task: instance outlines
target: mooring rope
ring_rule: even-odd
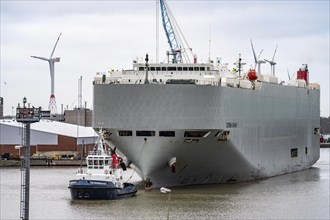
[[[146,146],[146,142],[145,140],[140,154],[138,159],[137,164],[139,162],[141,157],[144,150],[145,144]],[[124,182],[128,182],[132,177],[135,171],[135,168],[131,169],[133,170],[131,175],[128,179],[128,180]],[[135,165],[134,167],[136,167]]]

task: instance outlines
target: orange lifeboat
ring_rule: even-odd
[[[257,78],[257,73],[255,69],[250,69],[247,76],[250,81],[255,81],[258,77]]]

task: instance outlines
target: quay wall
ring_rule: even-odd
[[[81,160],[74,160],[69,159],[65,160],[30,160],[30,165],[33,166],[80,166],[81,164]],[[21,165],[21,161],[19,160],[0,160],[0,167],[18,167]],[[82,162],[83,167],[84,166],[86,166],[86,162],[84,159]]]

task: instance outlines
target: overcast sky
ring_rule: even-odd
[[[25,95],[29,103],[47,110],[50,93],[50,79],[48,62],[31,58],[30,55],[49,57],[59,34],[62,33],[53,57],[60,57],[61,61],[55,64],[55,94],[59,114],[62,105],[71,109],[78,105],[78,78],[83,77],[83,100],[87,102],[87,107],[92,108],[92,82],[96,72],[106,72],[112,68],[119,69],[128,69],[132,67],[132,59],[144,57],[147,52],[152,62],[156,60],[156,9],[155,0],[106,1],[11,1],[1,0],[1,55],[0,94],[4,99],[4,114],[10,116]],[[288,81],[288,70],[291,76],[304,64],[309,64],[310,80],[321,85],[321,116],[329,117],[329,86],[330,82],[329,59],[329,1],[213,1],[168,0],[169,5],[182,31],[200,62],[207,62],[209,52],[209,38],[211,42],[211,58],[221,57],[223,63],[228,63],[231,69],[240,52],[247,68],[254,64],[250,42],[252,37],[257,54],[263,49],[261,59],[271,59],[277,44],[276,63],[276,73],[280,81]],[[159,53],[160,61],[165,60],[168,47],[164,31],[160,23],[159,38]],[[270,64],[262,65],[262,73],[270,73]]]

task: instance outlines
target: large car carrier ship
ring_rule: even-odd
[[[94,81],[94,114],[93,127],[97,130],[100,124],[106,132],[105,139],[111,145],[115,145],[122,155],[138,169],[146,188],[158,188],[164,186],[176,186],[235,182],[259,179],[306,169],[312,166],[319,159],[320,105],[320,89],[318,84],[309,82],[308,67],[305,63],[298,71],[296,78],[287,83],[278,82],[274,67],[271,74],[260,74],[260,63],[256,58],[251,40],[251,43],[258,71],[253,69],[244,72],[241,57],[236,63],[235,69],[231,70],[218,59],[214,62],[200,63],[195,59],[193,63],[182,63],[182,49],[171,47],[169,54],[173,59],[167,63],[149,63],[148,55],[143,62],[134,61],[132,70],[112,71],[106,74],[96,74]],[[160,0],[164,27],[166,32],[166,3]],[[172,36],[167,35],[170,42]],[[275,66],[273,59],[271,65]]]

